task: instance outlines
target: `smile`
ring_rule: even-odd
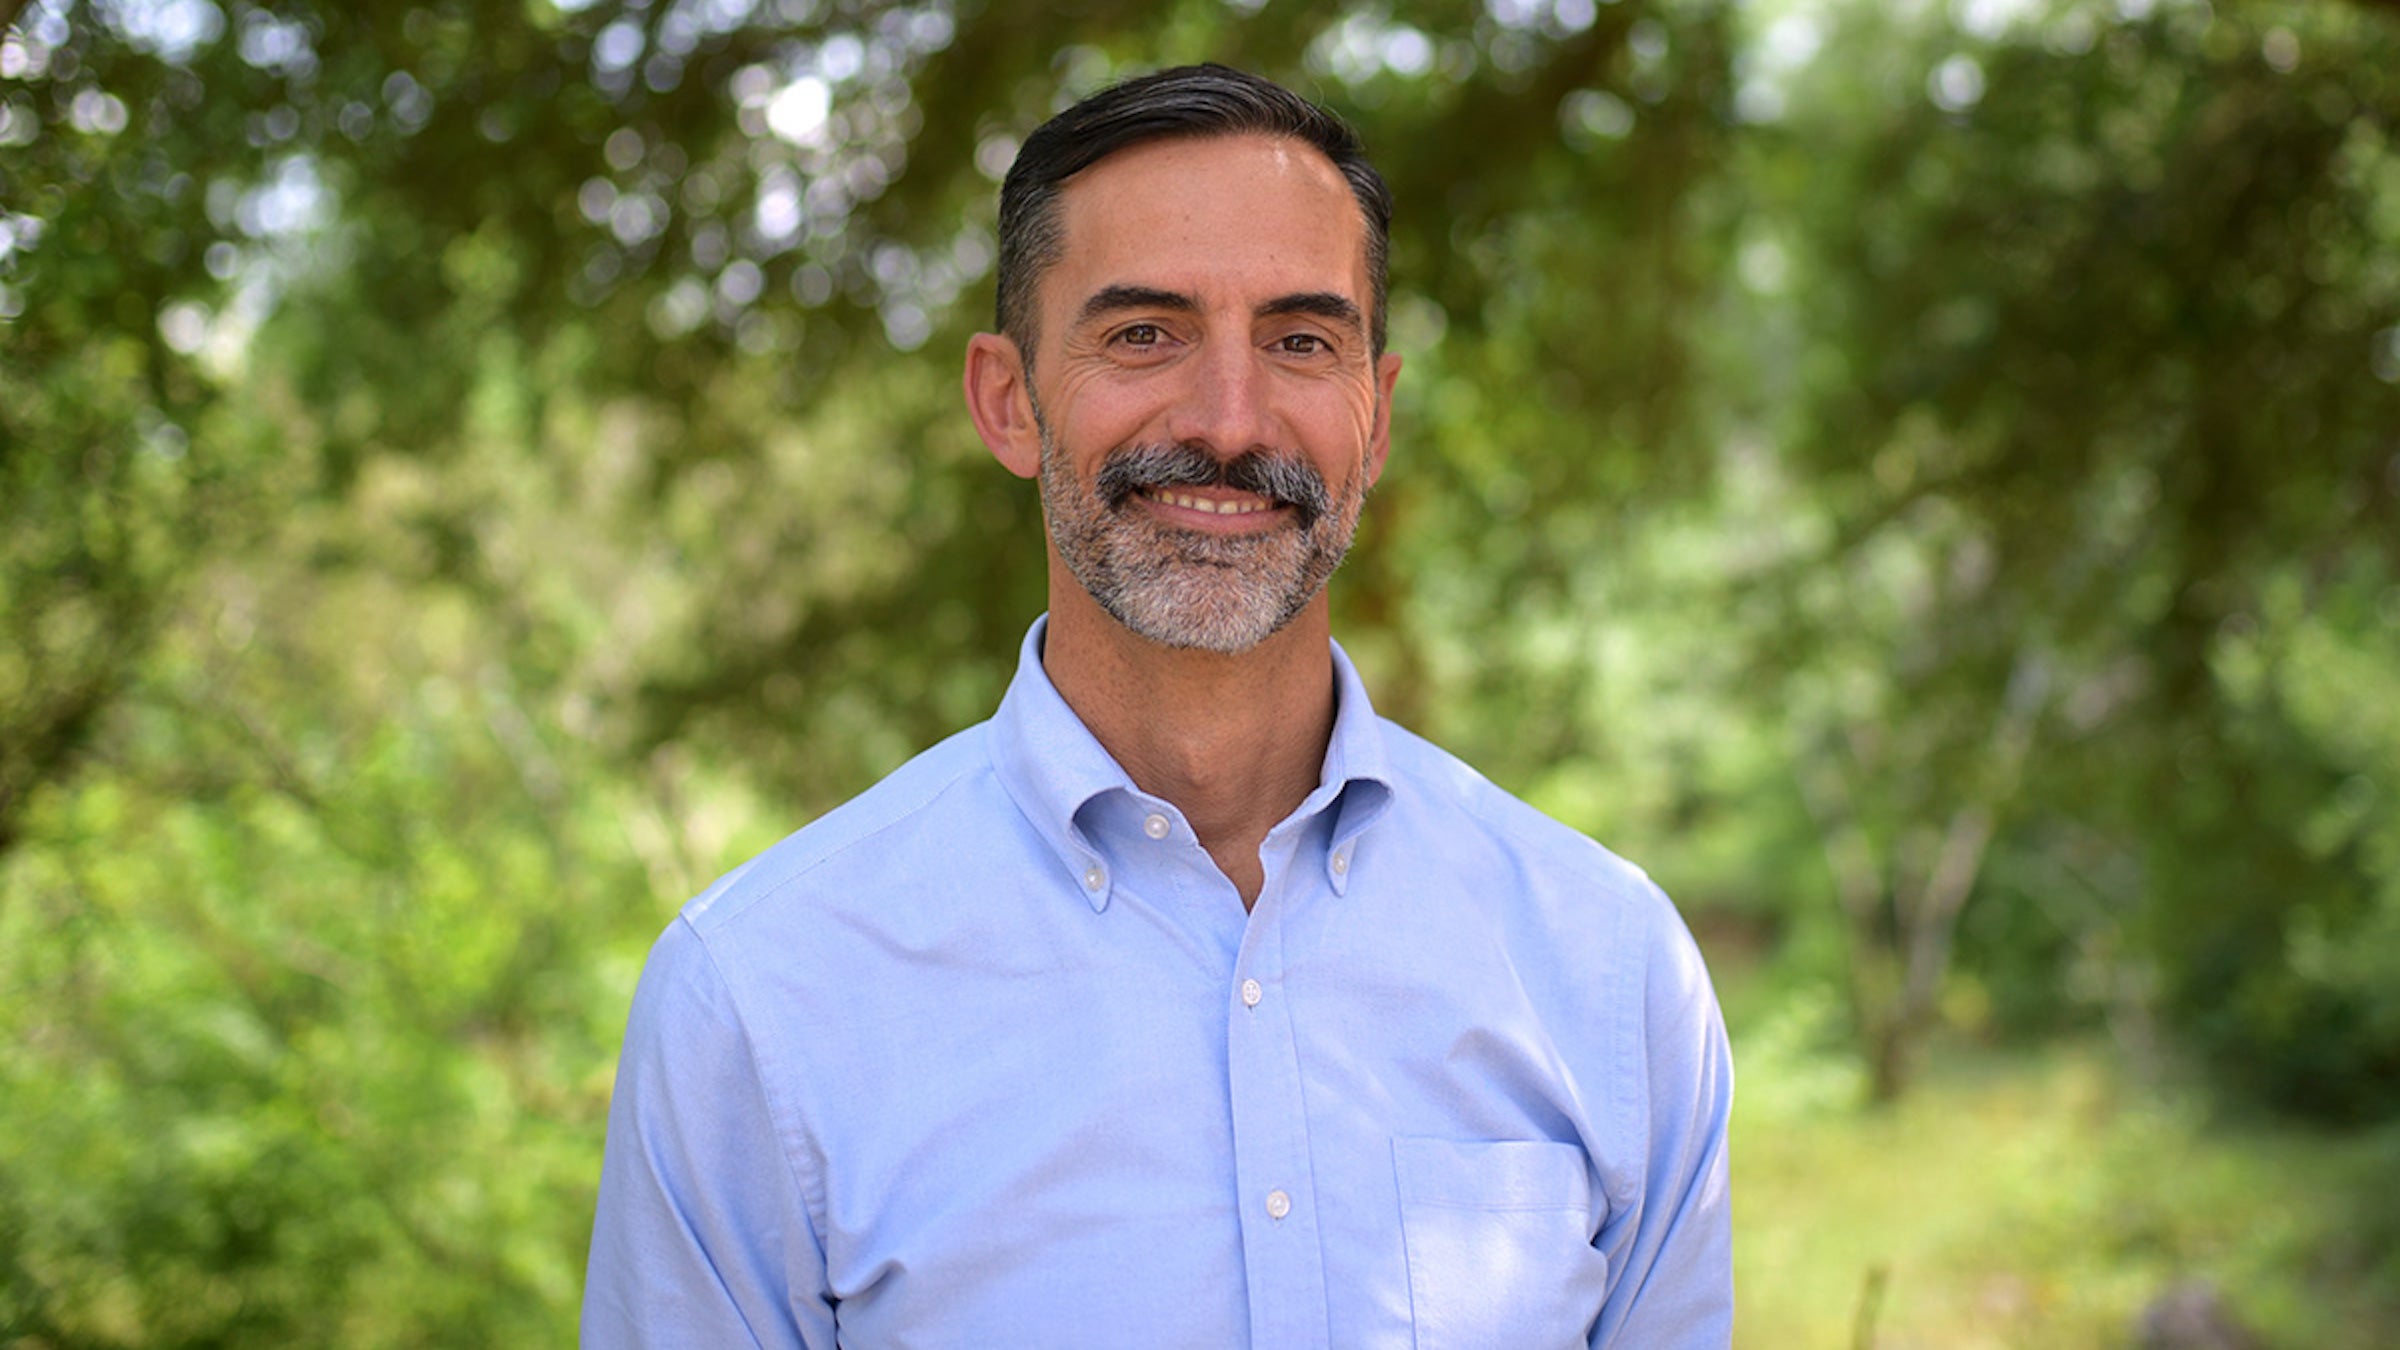
[[[1235,500],[1214,500],[1169,490],[1152,489],[1144,491],[1142,495],[1164,504],[1205,513],[1228,515],[1243,515],[1275,510],[1275,503],[1255,498]]]

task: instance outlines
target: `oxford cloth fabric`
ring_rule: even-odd
[[[1042,671],[1037,620],[1000,709],[722,879],[687,905],[653,948],[637,989],[614,1092],[582,1320],[585,1347],[1412,1347],[1725,1346],[1732,1317],[1726,1142],[1732,1071],[1715,999],[1686,927],[1644,874],[1373,712],[1351,663],[1335,648],[1338,714],[1318,786],[1263,844],[1264,887],[1249,913],[1172,804],[1141,792],[1081,724]]]

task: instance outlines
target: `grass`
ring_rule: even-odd
[[[2137,1085],[2104,1042],[2074,1042],[2021,1051],[1958,1042],[1939,1046],[1917,1089],[1894,1109],[1860,1108],[1857,1073],[1824,1045],[1832,1008],[1805,996],[1753,1012],[1730,997],[1739,1085],[1734,1123],[1738,1347],[2129,1347],[2141,1309],[2178,1280],[2206,1279],[2264,1345],[2349,1350],[2400,1345],[2400,1134],[2339,1135],[2274,1124],[2213,1122],[2193,1099]],[[1862,1299],[1872,1278],[1882,1283],[1869,1341],[1858,1339]]]

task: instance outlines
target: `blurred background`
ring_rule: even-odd
[[[1388,713],[1649,868],[1683,906],[1711,959],[1736,1043],[1739,1333],[1743,1346],[2394,1345],[2400,1329],[2400,4],[2175,0],[1464,0],[1440,2],[881,0],[0,0],[0,1301],[8,1347],[537,1345],[572,1337],[617,1040],[646,945],[708,880],[994,706],[1044,591],[1035,493],[991,464],[955,401],[961,340],[989,320],[995,187],[1023,134],[1079,94],[1157,65],[1216,58],[1287,80],[1357,122],[1398,194],[1391,341],[1406,357],[1391,468],[1336,592],[1337,627]]]

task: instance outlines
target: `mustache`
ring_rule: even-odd
[[[1184,443],[1131,447],[1111,453],[1096,476],[1095,487],[1102,500],[1114,510],[1138,491],[1187,487],[1220,487],[1250,493],[1295,510],[1304,529],[1332,508],[1331,493],[1322,476],[1302,459],[1253,449],[1231,460],[1220,460],[1196,444]]]

